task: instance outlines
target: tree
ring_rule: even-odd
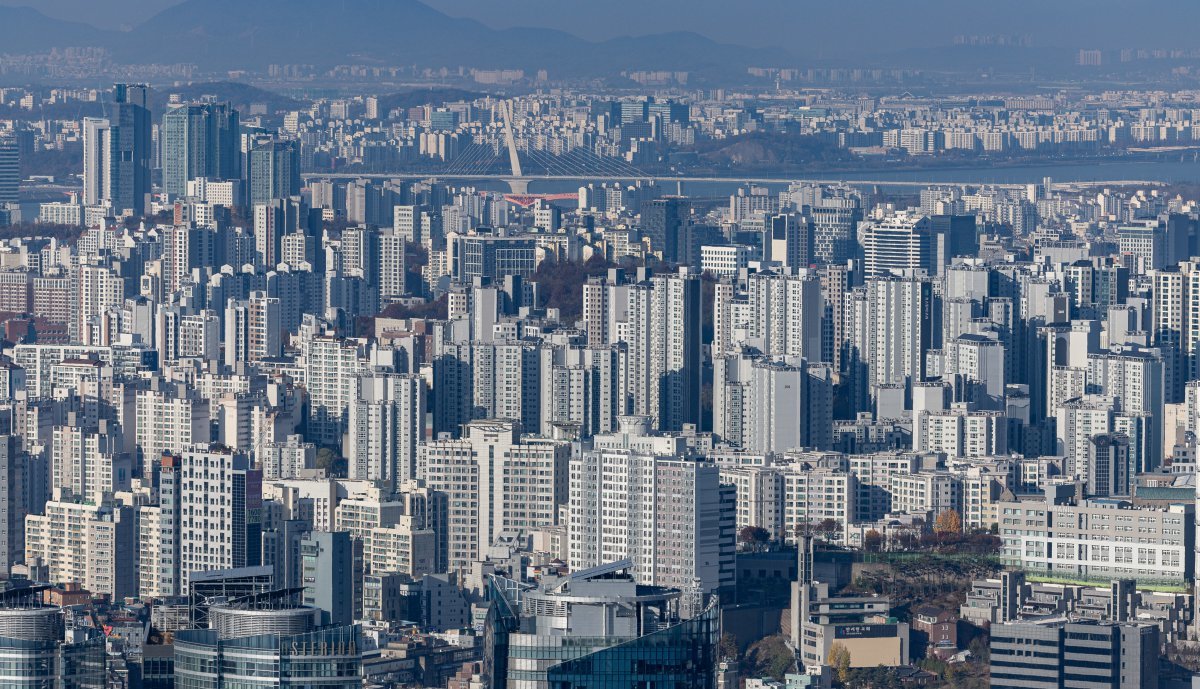
[[[11,225],[0,227],[0,240],[4,240],[27,237],[54,238],[65,244],[74,244],[78,239],[85,229],[81,226],[65,225],[35,222],[24,222]]]
[[[346,460],[340,456],[336,450],[326,447],[322,447],[317,450],[315,461],[316,468],[326,470],[327,474],[332,477],[344,476],[347,468]]]
[[[841,528],[839,523],[836,519],[830,518],[826,518],[817,524],[816,530],[823,540],[830,542]]]
[[[943,671],[943,677],[946,682],[953,683],[958,673],[958,669],[952,664],[946,664],[946,665]]]
[[[990,661],[990,649],[989,638],[985,633],[973,638],[968,647],[974,660],[985,664]]]
[[[831,645],[828,656],[827,664],[833,668],[840,683],[845,684],[849,681],[850,677],[851,658],[849,650],[842,643],[836,642]]]
[[[957,534],[962,532],[962,523],[961,518],[957,511],[949,509],[939,514],[936,518],[934,524],[934,531],[938,534]]]
[[[770,533],[764,528],[750,525],[743,528],[739,533],[739,540],[751,550],[758,550],[770,541]]]
[[[911,531],[905,530],[895,535],[893,539],[893,547],[903,551],[915,549],[918,544],[918,539]]]
[[[719,654],[720,658],[737,661],[739,655],[738,645],[734,636],[730,633],[726,632],[720,637],[719,644]]]
[[[590,277],[604,275],[613,265],[606,261],[602,255],[596,254],[583,263],[568,261],[542,261],[530,281],[537,283],[544,302],[541,306],[559,309],[561,320],[566,323],[572,323],[582,315],[582,302],[583,286]]]
[[[401,319],[413,318],[442,320],[448,316],[448,298],[447,294],[441,294],[437,299],[423,303],[413,304],[396,303],[388,305],[382,313],[382,317]]]
[[[861,668],[851,672],[853,684],[858,687],[873,689],[880,689],[894,687],[900,685],[895,668],[880,665],[872,668]]]
[[[863,549],[867,552],[880,552],[883,548],[884,539],[881,533],[874,529],[870,529],[863,537]]]
[[[746,652],[744,665],[753,676],[768,676],[781,680],[794,666],[795,654],[787,644],[783,636],[777,634],[762,638],[750,646]]]

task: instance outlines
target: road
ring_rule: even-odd
[[[834,177],[826,178],[802,177],[737,177],[653,175],[634,177],[591,175],[570,176],[560,175],[527,175],[517,178],[500,175],[444,175],[429,173],[304,173],[303,179],[404,179],[462,181],[502,181],[508,183],[516,190],[520,184],[523,190],[531,183],[541,181],[616,181],[620,182],[653,181],[661,183],[783,184],[791,182],[802,182],[822,184],[845,184],[858,187],[869,186],[882,186],[922,188],[936,186],[981,187],[1023,189],[1028,185],[1011,183],[945,182],[888,180],[848,180]],[[1055,189],[1073,189],[1120,186],[1155,186],[1163,184],[1157,181],[1137,180],[1106,180],[1102,181],[1068,182],[1054,184]]]

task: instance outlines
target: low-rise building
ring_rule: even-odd
[[[1194,537],[1194,503],[1179,503],[1160,508],[1151,507],[1137,508],[1128,499],[1080,499],[1076,485],[1050,486],[1045,497],[999,503],[1000,534],[1003,544],[1001,558],[1004,565],[1053,578],[1084,582],[1131,578],[1144,587],[1183,586],[1193,578],[1194,562],[1191,550]]]
[[[1159,629],[1154,625],[1134,623],[1105,623],[1093,621],[1069,622],[1058,620],[1042,624],[1027,622],[1008,623],[992,626],[990,641],[990,681],[993,689],[1060,689],[1066,687],[1082,689],[1107,689],[1113,687],[1137,687],[1153,689],[1159,686]]]

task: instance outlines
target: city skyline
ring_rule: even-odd
[[[123,3],[0,0],[0,518],[0,648],[5,686],[51,689],[825,689],[1183,689],[1200,679],[1200,48],[1191,32],[1200,6],[1178,0],[979,3],[944,0],[551,3],[547,0],[133,0]]]

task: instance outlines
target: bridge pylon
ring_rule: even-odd
[[[526,195],[528,192],[530,181],[529,179],[516,177],[512,177],[503,179],[509,186],[512,194]]]

